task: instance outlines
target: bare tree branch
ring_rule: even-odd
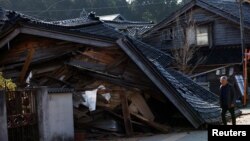
[[[180,47],[174,48],[172,51],[173,58],[175,59],[175,67],[180,71],[188,75],[192,73],[198,65],[204,61],[204,58],[201,58],[196,61],[191,63],[190,61],[194,58],[195,53],[199,50],[199,47],[195,45],[196,43],[195,37],[196,32],[195,31],[196,27],[195,22],[192,17],[192,11],[191,14],[187,16],[187,25],[184,26],[180,24],[180,22],[179,18],[176,18],[176,34],[178,34],[177,38],[179,38],[180,43]]]

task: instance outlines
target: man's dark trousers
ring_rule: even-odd
[[[221,112],[222,120],[224,125],[227,125],[226,116],[226,112],[229,111],[231,115],[232,120],[232,124],[235,125],[236,125],[236,123],[235,112],[234,107],[229,108],[227,107],[222,107],[222,114]]]

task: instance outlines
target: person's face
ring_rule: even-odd
[[[222,86],[224,86],[229,82],[225,79],[220,79],[220,82]]]

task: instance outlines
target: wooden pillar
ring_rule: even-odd
[[[6,104],[5,93],[4,91],[0,91],[0,141],[8,141],[8,134],[7,121],[7,117]]]
[[[27,57],[21,71],[19,80],[20,82],[20,84],[22,84],[24,80],[27,73],[27,72],[32,60],[32,58],[35,52],[35,49],[31,47],[28,46],[29,48]]]
[[[131,121],[130,114],[128,106],[127,94],[126,96],[125,91],[121,91],[121,92],[120,96],[121,100],[123,115],[124,123],[126,134],[127,136],[131,136],[133,131],[132,129],[132,125]]]

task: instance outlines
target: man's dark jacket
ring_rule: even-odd
[[[223,105],[226,106],[222,103],[226,103],[227,107],[227,108],[231,108],[232,103],[233,104],[235,105],[237,95],[236,97],[236,95],[234,87],[230,84],[226,84],[228,85],[224,86],[226,93],[226,101],[223,101],[222,90],[222,85],[220,88],[220,105],[223,109]]]

